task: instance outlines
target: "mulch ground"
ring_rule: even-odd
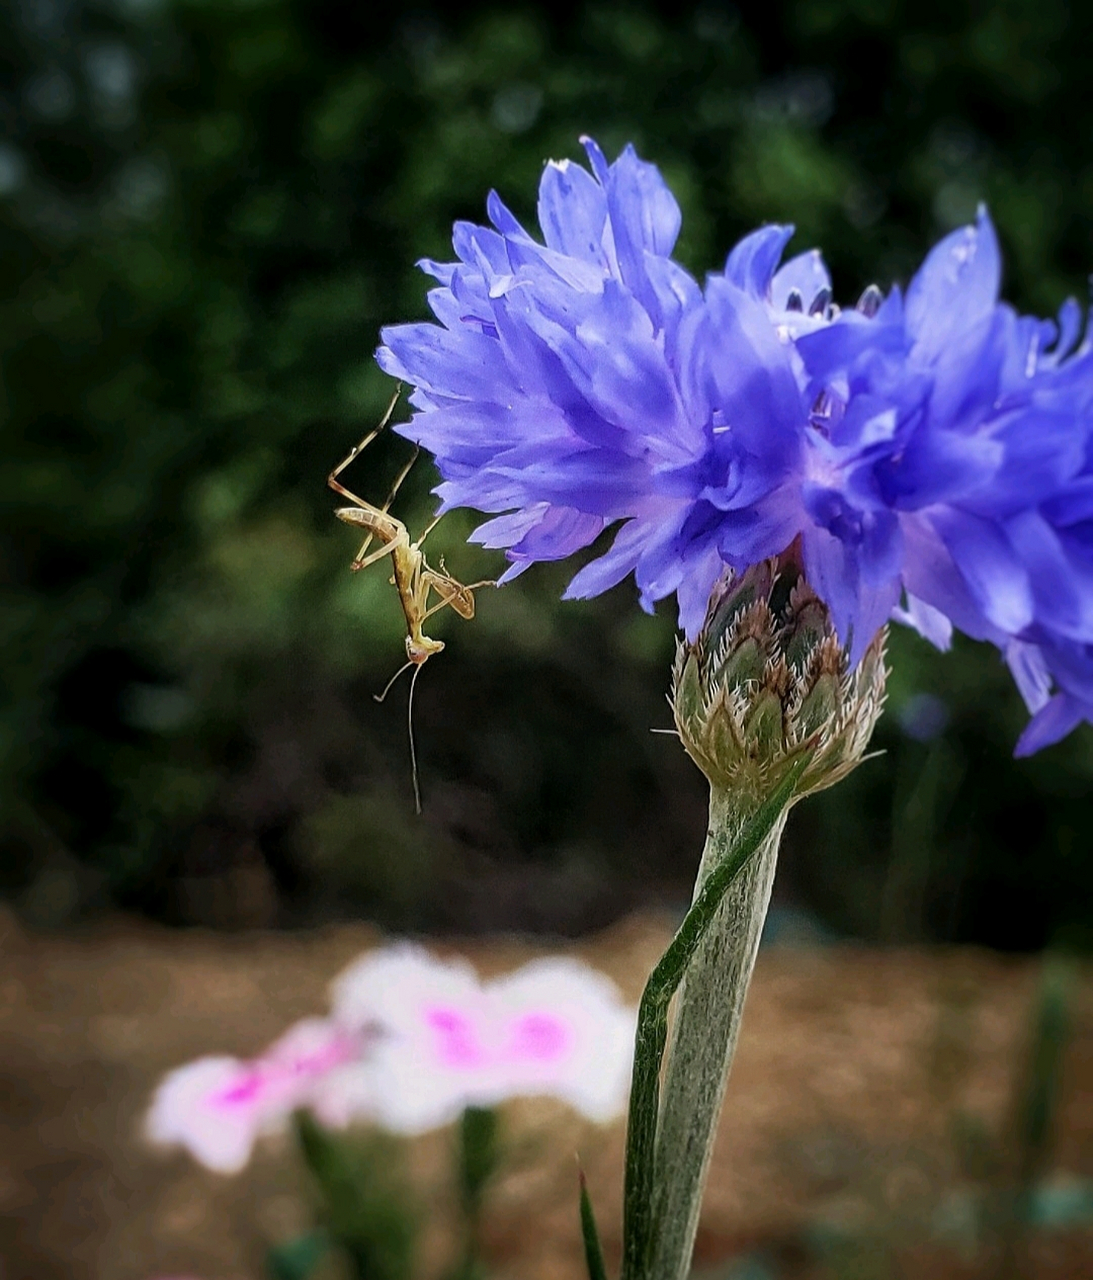
[[[822,949],[771,948],[760,955],[709,1184],[695,1264],[706,1276],[851,1280],[1028,1276],[1053,1280],[1093,1275],[1093,1233],[1066,1224],[1018,1237],[1000,1215],[1021,1153],[1012,1136],[1018,1131],[1041,961],[968,950],[878,950],[839,945]],[[140,1120],[155,1082],[168,1069],[203,1053],[253,1055],[298,1017],[324,1012],[329,979],[378,937],[366,926],[339,926],[308,933],[212,934],[117,920],[66,936],[30,934],[0,915],[0,1280],[143,1280],[182,1275],[208,1280],[263,1280],[266,1249],[311,1225],[310,1189],[289,1142],[266,1142],[244,1174],[229,1179],[208,1173],[181,1154],[150,1150],[140,1139]],[[583,1273],[576,1217],[575,1152],[587,1173],[609,1255],[618,1256],[623,1126],[595,1128],[551,1101],[531,1100],[510,1105],[504,1115],[509,1157],[490,1198],[485,1235],[491,1277],[519,1280],[579,1280]],[[1084,970],[1076,978],[1052,1144],[1039,1154],[1041,1184],[1062,1195],[1093,1175],[1093,986]],[[419,1267],[424,1280],[440,1276],[451,1253],[450,1133],[437,1133],[410,1144],[406,1157],[419,1198],[430,1210]],[[671,929],[667,920],[641,916],[565,948],[607,971],[634,1002]],[[552,948],[540,943],[503,938],[437,945],[467,955],[484,974],[498,973]]]

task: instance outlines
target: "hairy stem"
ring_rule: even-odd
[[[719,916],[728,890],[772,841],[775,848],[796,786],[811,757],[800,758],[766,802],[734,810],[738,818],[731,823],[712,822],[692,905],[676,934],[650,976],[640,1001],[628,1122],[624,1208],[623,1280],[646,1280],[657,1275],[651,1268],[655,1228],[656,1184],[662,1175],[658,1162],[658,1125],[661,1119],[659,1082],[667,1034],[668,1008],[672,998]],[[702,1170],[695,1195],[701,1196]],[[711,853],[716,831],[716,852]]]
[[[778,849],[788,809],[784,807],[766,832],[760,846],[729,885],[687,970],[679,993],[664,1082],[656,1145],[653,1226],[648,1273],[650,1280],[684,1280],[688,1276],[707,1172],[717,1131],[717,1125],[775,873]],[[710,824],[695,891],[696,901],[711,877],[731,855],[754,818],[754,809],[742,797],[714,789],[711,793]]]

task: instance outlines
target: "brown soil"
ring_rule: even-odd
[[[989,1226],[971,1238],[967,1210],[975,1202],[998,1204],[1012,1182],[1014,1101],[1021,1087],[1040,962],[971,951],[770,949],[760,956],[708,1190],[697,1255],[700,1270],[728,1276],[728,1260],[746,1253],[759,1274],[800,1277],[1093,1276],[1093,1236],[1071,1228],[1009,1241]],[[30,936],[6,916],[0,918],[0,1272],[2,1280],[145,1280],[171,1274],[214,1280],[262,1280],[265,1249],[311,1224],[309,1190],[289,1143],[266,1144],[243,1175],[227,1179],[206,1172],[184,1156],[149,1150],[139,1138],[139,1121],[159,1075],[202,1053],[254,1054],[297,1018],[323,1011],[328,980],[378,937],[365,926],[338,926],[306,934],[173,932],[122,919],[75,936]],[[491,1275],[516,1280],[558,1280],[583,1276],[576,1217],[575,1152],[586,1170],[609,1255],[618,1256],[623,1127],[596,1129],[556,1104],[538,1100],[514,1104],[504,1113],[510,1156],[490,1201],[486,1234]],[[1042,1161],[1045,1178],[1093,1177],[1093,996],[1085,973],[1076,987],[1053,1146]],[[669,934],[667,921],[637,917],[569,948],[612,975],[633,1001]],[[418,1193],[434,1212],[422,1249],[422,1276],[440,1273],[449,1246],[448,1133],[414,1142],[408,1156]],[[501,972],[547,949],[539,944],[497,938],[458,947],[485,973]],[[975,1121],[990,1153],[977,1180],[953,1134]],[[938,1233],[944,1218],[966,1224],[962,1238]]]

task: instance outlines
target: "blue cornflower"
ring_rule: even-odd
[[[808,580],[825,603],[855,665],[888,617],[910,624],[944,649],[954,627],[1000,647],[1034,716],[1017,749],[1034,751],[1093,715],[1093,361],[1076,304],[1064,306],[1058,324],[1019,316],[998,300],[1001,254],[987,213],[935,245],[904,293],[868,288],[853,310],[839,311],[821,255],[813,250],[778,266],[792,227],[768,226],[741,241],[703,288],[671,258],[681,221],[678,205],[656,169],[627,147],[610,166],[594,142],[584,140],[591,171],[566,161],[547,164],[538,193],[542,244],[529,235],[493,192],[487,202],[491,228],[458,222],[453,238],[457,262],[419,264],[439,282],[428,297],[437,322],[385,328],[377,357],[384,370],[413,384],[414,418],[399,430],[436,455],[442,511],[463,505],[492,515],[472,537],[507,554],[510,580],[533,562],[567,558],[618,525],[612,545],[575,574],[566,597],[595,596],[633,572],[645,609],[674,592],[687,639],[697,636],[713,587],[727,566],[740,571],[799,542]]]
[[[1010,332],[1008,372],[1003,402],[1011,406],[1010,447],[998,479],[980,498],[975,515],[988,537],[966,538],[959,548],[958,566],[981,577],[1009,573],[1021,586],[1021,618],[1029,620],[1012,632],[986,636],[1000,646],[1033,717],[1017,744],[1017,755],[1028,755],[1062,738],[1082,721],[1093,722],[1093,348],[1088,331],[1081,341],[1082,315],[1072,300],[1063,306],[1057,324],[1022,317]]]
[[[763,305],[727,277],[712,280],[705,291],[670,257],[681,224],[679,207],[658,172],[627,147],[611,166],[593,141],[584,141],[592,172],[566,161],[546,165],[539,192],[540,245],[491,192],[487,206],[493,229],[457,223],[453,239],[458,262],[420,264],[441,284],[428,295],[437,323],[385,328],[378,360],[386,371],[414,384],[415,417],[400,430],[433,453],[441,474],[441,511],[462,505],[498,515],[477,529],[474,540],[508,551],[510,579],[534,561],[562,559],[590,544],[613,522],[623,521],[611,548],[577,573],[566,593],[571,599],[600,594],[633,571],[645,606],[676,592],[682,628],[693,638],[700,626],[713,585],[727,563],[741,569],[788,546],[796,533],[790,480],[798,468],[806,412],[790,343],[780,338]]]
[[[841,633],[869,630],[886,608],[903,598],[892,614],[946,648],[954,626],[1000,647],[1034,717],[1017,746],[1024,755],[1056,740],[1093,713],[1093,471],[1093,360],[1087,343],[1078,347],[1082,315],[1073,301],[1063,306],[1058,323],[1020,316],[998,300],[1001,255],[987,212],[981,210],[976,226],[957,230],[936,246],[910,284],[906,297],[869,290],[858,312],[829,316],[829,324],[800,328],[795,336],[813,401],[802,487],[806,565],[813,586],[829,602]]]

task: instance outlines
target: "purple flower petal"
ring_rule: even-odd
[[[1028,710],[1034,714],[1040,711],[1050,699],[1051,675],[1041,650],[1038,646],[1014,640],[1007,645],[1004,652],[1005,660]]]
[[[796,229],[791,225],[769,225],[752,233],[739,242],[728,255],[724,270],[725,277],[741,290],[758,300],[768,299],[771,295],[772,279],[784,249]]]
[[[813,249],[792,258],[775,273],[770,283],[771,302],[776,310],[786,310],[790,292],[795,292],[801,300],[803,311],[807,314],[814,299],[822,290],[831,290],[831,279],[819,250]]]
[[[906,320],[909,331],[916,336],[915,353],[919,359],[926,360],[941,355],[955,334],[988,317],[997,300],[1001,271],[1000,253],[996,235],[986,210],[981,206],[975,227],[963,227],[947,236],[932,250],[908,287],[906,299]]]
[[[942,612],[907,592],[905,606],[893,609],[891,617],[915,630],[938,649],[944,652],[951,648],[953,627],[951,620]]]
[[[969,514],[953,511],[936,516],[934,522],[971,594],[988,622],[1003,632],[1016,634],[1029,625],[1035,616],[1035,608],[1028,574],[1007,538],[994,523]]]
[[[1056,693],[1030,721],[1020,736],[1014,751],[1014,756],[1021,759],[1061,740],[1083,721],[1093,717],[1093,708],[1084,707],[1066,693]]]
[[[584,168],[567,160],[547,163],[540,185],[538,214],[546,245],[557,252],[604,267],[606,263],[604,251],[604,235],[608,217],[606,196],[602,187]]]

